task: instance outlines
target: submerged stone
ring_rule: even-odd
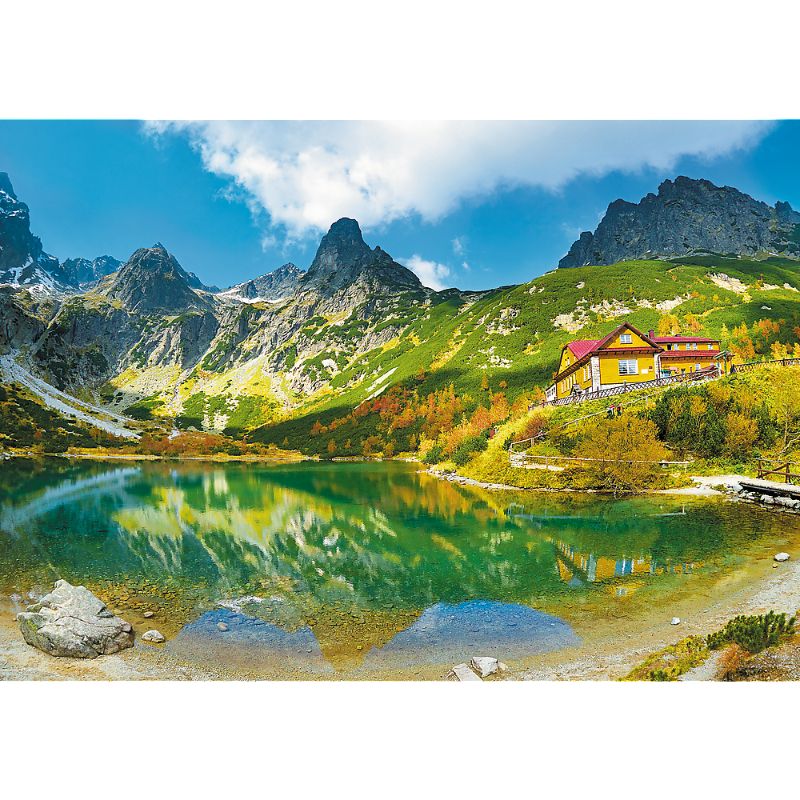
[[[151,643],[162,643],[166,641],[165,637],[159,631],[155,630],[149,630],[141,636],[142,640]]]
[[[103,602],[83,586],[73,586],[63,579],[55,583],[54,590],[16,616],[23,636],[27,643],[51,655],[59,657],[90,658],[115,653],[132,646],[134,638],[131,625],[108,610]]]
[[[774,560],[777,562],[784,562],[790,560],[790,555],[785,552],[780,552],[774,555]]]

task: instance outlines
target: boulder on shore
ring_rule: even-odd
[[[16,616],[24,639],[27,643],[51,655],[59,657],[90,658],[115,653],[134,645],[134,637],[131,625],[108,610],[103,602],[83,586],[73,586],[65,580],[57,580],[54,590]]]
[[[471,658],[470,666],[481,678],[485,678],[499,672],[505,672],[508,668],[504,663],[493,657],[481,656]]]

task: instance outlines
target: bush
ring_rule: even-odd
[[[785,613],[777,614],[771,611],[767,615],[749,616],[740,615],[729,621],[723,629],[707,637],[707,644],[710,649],[715,649],[730,644],[736,644],[750,653],[754,654],[779,643],[782,637],[793,634],[795,623],[795,617],[787,618]]]
[[[428,465],[433,465],[439,463],[442,459],[444,454],[442,446],[436,443],[427,453],[422,461]]]
[[[611,490],[616,493],[622,491],[637,491],[652,487],[661,476],[660,461],[669,457],[668,451],[658,442],[656,425],[652,421],[634,416],[626,416],[603,421],[588,431],[581,448],[581,456],[595,460],[587,463],[585,470],[594,486]]]
[[[708,650],[702,637],[696,636],[690,636],[651,655],[644,662],[633,669],[623,680],[632,681],[675,681],[683,674],[704,662],[708,656]]]
[[[484,434],[473,436],[469,436],[462,441],[453,453],[451,457],[452,461],[458,466],[463,466],[467,464],[475,453],[485,451],[488,445],[488,436]]]

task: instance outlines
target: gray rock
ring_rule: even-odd
[[[141,638],[144,641],[151,643],[162,643],[166,641],[165,637],[158,631],[154,629],[155,630],[150,630],[143,634]]]
[[[23,636],[27,643],[51,655],[60,657],[91,658],[118,652],[133,645],[134,638],[131,625],[108,610],[103,602],[83,586],[73,586],[63,579],[55,583],[54,590],[16,616]]]
[[[154,617],[155,613],[152,611],[145,611],[143,615],[145,619],[149,619],[153,617]]]
[[[481,681],[481,678],[465,663],[454,666],[448,676],[461,682],[476,681]]]
[[[496,658],[490,657],[472,657],[470,664],[471,668],[483,679],[500,671],[500,663]]]
[[[774,560],[777,562],[784,562],[790,560],[790,555],[785,552],[780,552],[774,555]]]
[[[696,180],[681,176],[673,180],[666,180],[659,186],[657,194],[648,194],[638,204],[619,199],[610,204],[605,215],[594,232],[584,232],[558,264],[560,268],[599,264],[609,264],[628,259],[667,258],[700,252],[729,253],[753,256],[763,252],[780,253],[796,258],[800,255],[800,245],[795,239],[795,226],[800,223],[800,215],[784,202],[772,207],[731,187],[719,187],[706,180]]]
[[[681,621],[679,617],[673,617],[671,620],[671,625],[678,625],[682,622]]]
[[[224,632],[229,630],[229,626],[226,623],[222,622],[218,622],[220,623],[217,623],[217,627],[220,631]]]

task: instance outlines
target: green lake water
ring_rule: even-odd
[[[455,663],[475,655],[494,655],[511,662],[550,653],[568,654],[615,619],[630,620],[657,610],[670,617],[669,602],[703,592],[787,538],[787,517],[727,501],[656,496],[620,500],[596,495],[489,492],[440,481],[405,463],[307,463],[280,465],[242,463],[48,461],[14,460],[0,464],[0,593],[15,611],[61,578],[88,586],[141,632],[146,625],[163,631],[174,654],[256,672],[261,664],[277,666],[299,676],[367,676]],[[155,611],[153,621],[143,620],[144,611]]]

